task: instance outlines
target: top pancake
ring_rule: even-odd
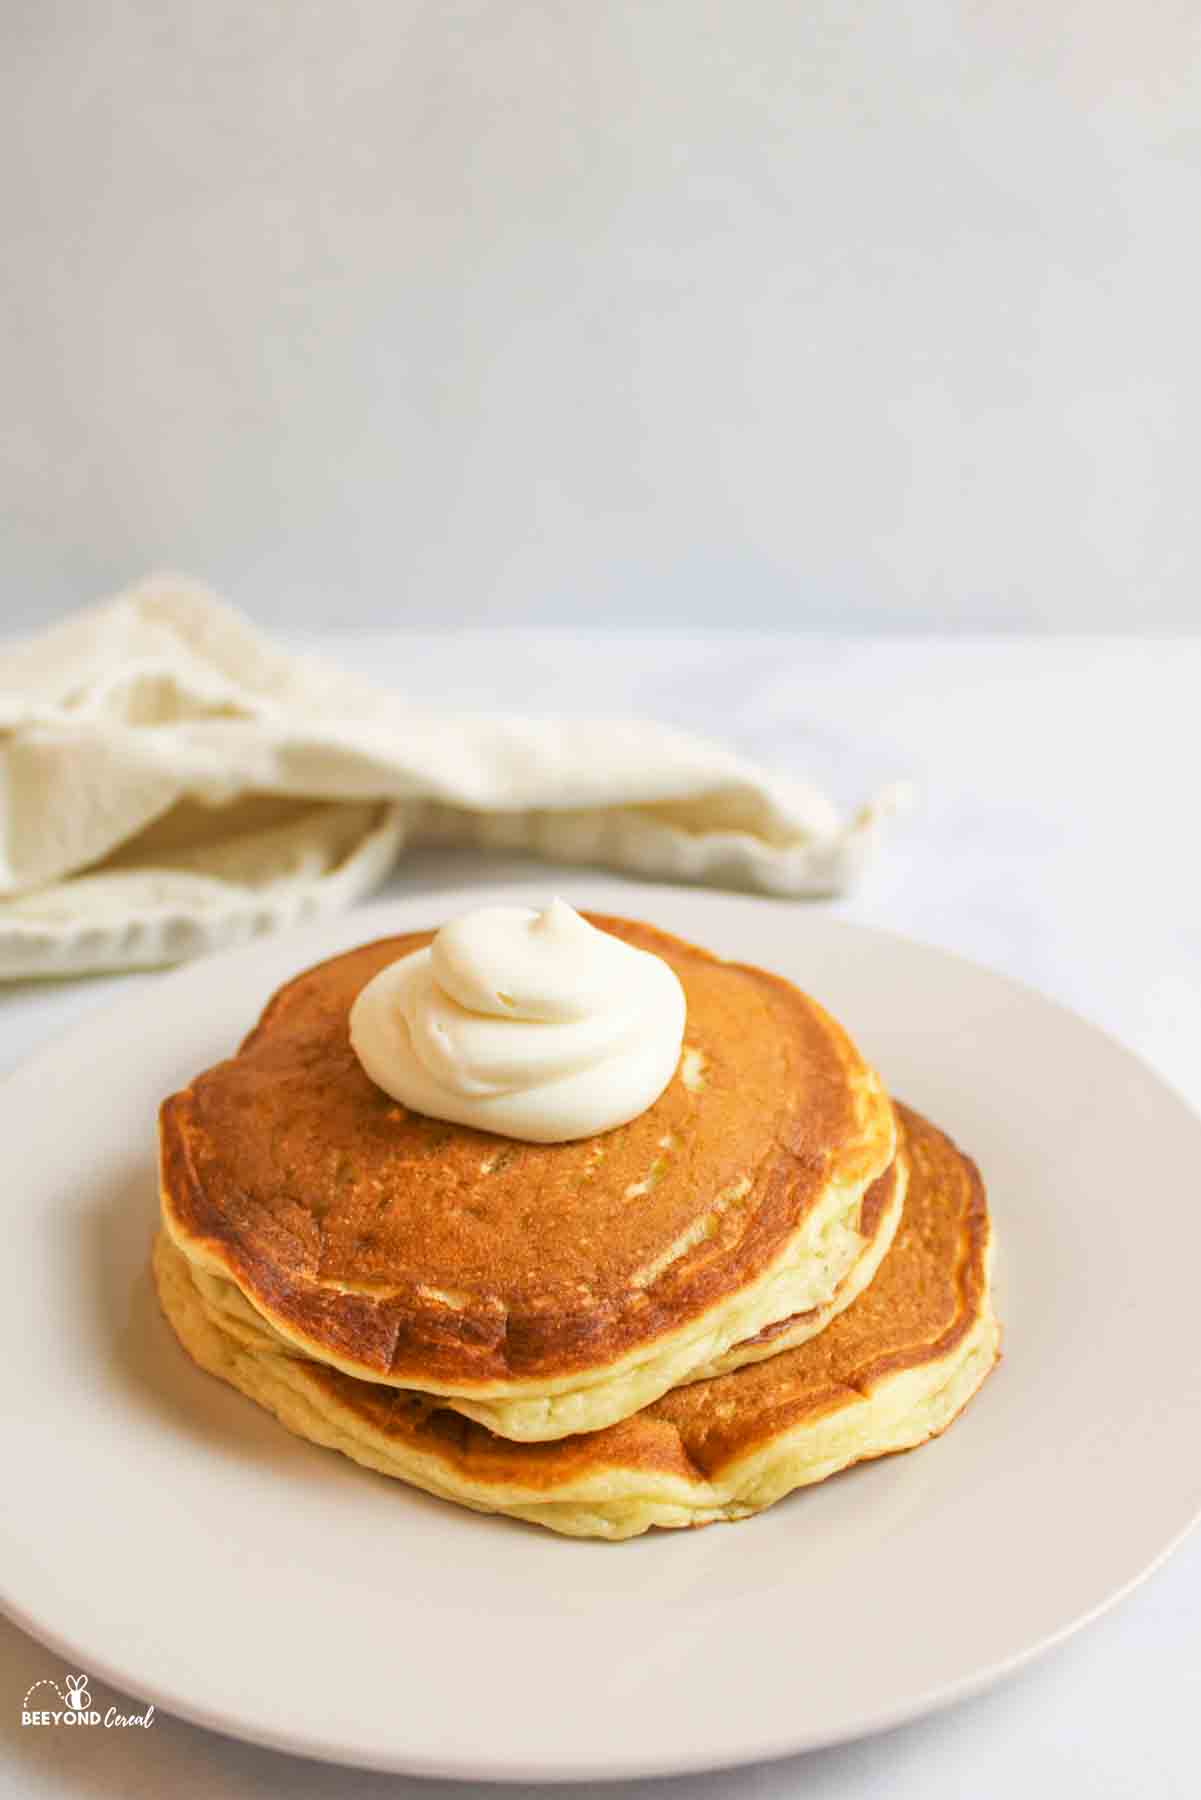
[[[347,1013],[360,988],[386,964],[431,941],[432,931],[385,939],[317,965],[279,990],[239,1052],[164,1102],[160,1122],[163,1213],[170,1236],[197,1266],[231,1280],[272,1326],[309,1355],[367,1379],[475,1401],[569,1390],[697,1338],[697,1365],[713,1352],[714,1328],[728,1313],[739,1337],[797,1309],[796,1292],[773,1292],[773,1279],[804,1251],[824,1248],[806,1229],[850,1211],[893,1158],[896,1124],[882,1086],[834,1020],[787,981],[753,967],[731,964],[644,924],[590,915],[593,924],[668,960],[684,986],[689,1012],[681,1064],[661,1099],[631,1123],[597,1137],[551,1146],[518,1142],[410,1113],[369,1081],[348,1042]],[[733,1321],[737,1301],[753,1291],[762,1302]]]

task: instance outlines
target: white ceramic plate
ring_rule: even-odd
[[[191,1366],[159,1317],[146,1263],[156,1210],[153,1133],[158,1098],[234,1046],[276,984],[318,957],[384,932],[433,924],[464,907],[464,894],[429,894],[201,963],[140,986],[19,1071],[0,1090],[8,1220],[6,1296],[0,1319],[5,1465],[0,1571],[5,1610],[76,1667],[196,1722],[292,1751],[381,1769],[482,1778],[542,1779],[671,1773],[776,1756],[893,1724],[982,1686],[1085,1621],[1149,1571],[1201,1509],[1201,1334],[1196,1330],[1201,1122],[1136,1059],[1085,1023],[1022,987],[930,948],[833,921],[803,906],[568,877],[566,897],[634,914],[797,979],[841,1017],[893,1087],[974,1153],[986,1173],[1000,1242],[999,1307],[1006,1326],[1005,1360],[952,1431],[918,1453],[864,1466],[741,1524],[612,1544],[575,1541],[446,1506],[288,1436],[266,1413]]]

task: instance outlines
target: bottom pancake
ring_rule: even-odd
[[[179,1339],[197,1362],[263,1405],[294,1433],[473,1510],[508,1514],[567,1534],[620,1539],[656,1526],[677,1527],[741,1518],[861,1460],[913,1447],[946,1428],[978,1388],[997,1360],[1000,1336],[989,1293],[990,1225],[983,1186],[975,1167],[943,1134],[906,1108],[898,1108],[910,1162],[904,1214],[890,1251],[871,1285],[816,1337],[734,1371],[678,1388],[617,1425],[549,1443],[512,1443],[430,1399],[359,1379],[288,1353],[260,1325],[224,1311],[194,1284],[188,1262],[163,1233],[155,1243],[155,1273],[163,1308]]]

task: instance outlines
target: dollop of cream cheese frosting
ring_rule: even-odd
[[[684,990],[668,963],[592,926],[564,901],[556,899],[542,911],[508,905],[482,908],[445,925],[430,945],[387,966],[361,989],[350,1010],[350,1044],[371,1080],[407,1107],[433,1117],[532,1142],[563,1142],[607,1131],[638,1116],[665,1091],[680,1058],[686,1013]]]

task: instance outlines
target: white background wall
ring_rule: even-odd
[[[21,628],[164,564],[206,577],[271,623],[626,620],[879,629],[1193,627],[1201,625],[1201,11],[1194,0],[1067,0],[994,6],[975,0],[254,0],[8,0],[0,13],[3,332],[0,336],[0,624]]]

